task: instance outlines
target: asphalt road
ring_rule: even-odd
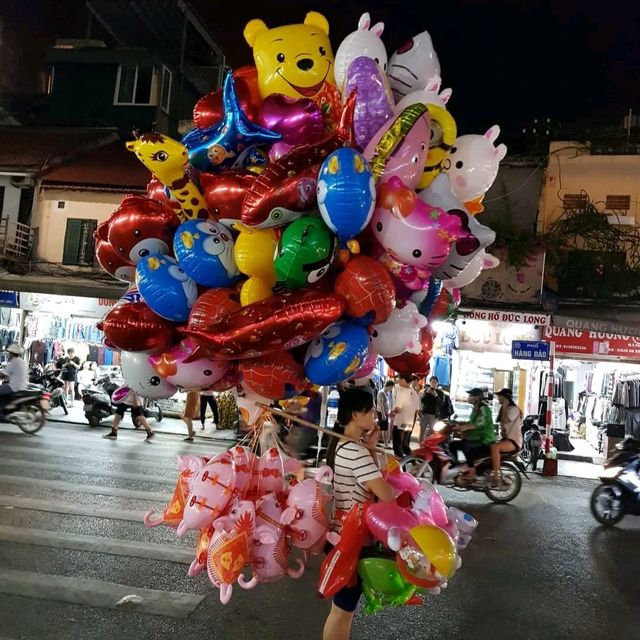
[[[204,574],[193,580],[186,576],[194,537],[178,540],[170,528],[147,529],[141,521],[144,511],[162,508],[175,483],[175,455],[180,452],[212,452],[223,443],[187,444],[177,437],[161,434],[151,443],[144,443],[142,432],[124,431],[116,442],[101,439],[102,430],[51,423],[33,438],[10,426],[0,425],[0,640],[131,640],[187,638],[214,640],[290,640],[319,638],[329,604],[316,598],[317,562],[297,581],[288,579],[248,591],[236,589],[229,605],[223,607]],[[567,638],[624,640],[638,637],[640,590],[640,519],[630,519],[611,532],[598,527],[588,511],[588,500],[595,482],[568,478],[544,479],[537,477],[528,482],[516,503],[509,506],[490,505],[483,496],[445,492],[445,500],[473,514],[481,523],[471,544],[463,553],[463,565],[441,596],[429,598],[425,606],[387,610],[375,616],[357,615],[353,638],[362,640],[447,638],[553,640]],[[122,595],[141,595],[143,603],[126,610],[114,607]]]

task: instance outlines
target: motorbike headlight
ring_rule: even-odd
[[[446,427],[446,423],[443,421],[437,421],[433,426],[432,430],[435,432],[440,432]]]
[[[602,474],[601,473],[601,478],[607,478],[614,479],[618,477],[623,471],[623,467],[619,466],[615,466],[604,470]]]

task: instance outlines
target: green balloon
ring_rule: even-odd
[[[362,582],[363,593],[365,597],[365,612],[370,613],[375,613],[379,611],[385,606],[402,606],[416,593],[416,586],[405,581],[400,574],[395,561],[384,558],[366,558],[359,561],[358,566],[358,572]]]
[[[335,237],[319,217],[304,216],[290,223],[284,231],[279,242],[275,258],[276,287],[291,289],[302,288],[319,280],[327,273],[335,255],[336,244]]]

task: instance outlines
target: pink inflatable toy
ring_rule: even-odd
[[[178,537],[182,537],[190,529],[205,529],[224,512],[232,497],[235,485],[235,472],[232,455],[228,450],[218,455],[202,468],[193,482],[188,500],[185,506],[183,518],[176,530]]]
[[[403,537],[408,530],[419,524],[418,518],[408,509],[399,506],[393,503],[376,503],[369,506],[365,514],[365,520],[372,535],[382,542],[392,550],[397,551],[401,548]]]

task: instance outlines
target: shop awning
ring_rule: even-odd
[[[0,269],[0,290],[9,291],[16,291],[69,296],[76,296],[92,298],[104,298],[119,299],[124,293],[126,289],[124,283],[120,284],[114,280],[113,284],[76,276],[54,276],[30,274],[26,275],[16,275]]]
[[[607,334],[615,334],[625,336],[640,337],[640,307],[618,307],[594,303],[588,306],[562,306],[552,316],[552,324],[558,327],[597,332]]]

